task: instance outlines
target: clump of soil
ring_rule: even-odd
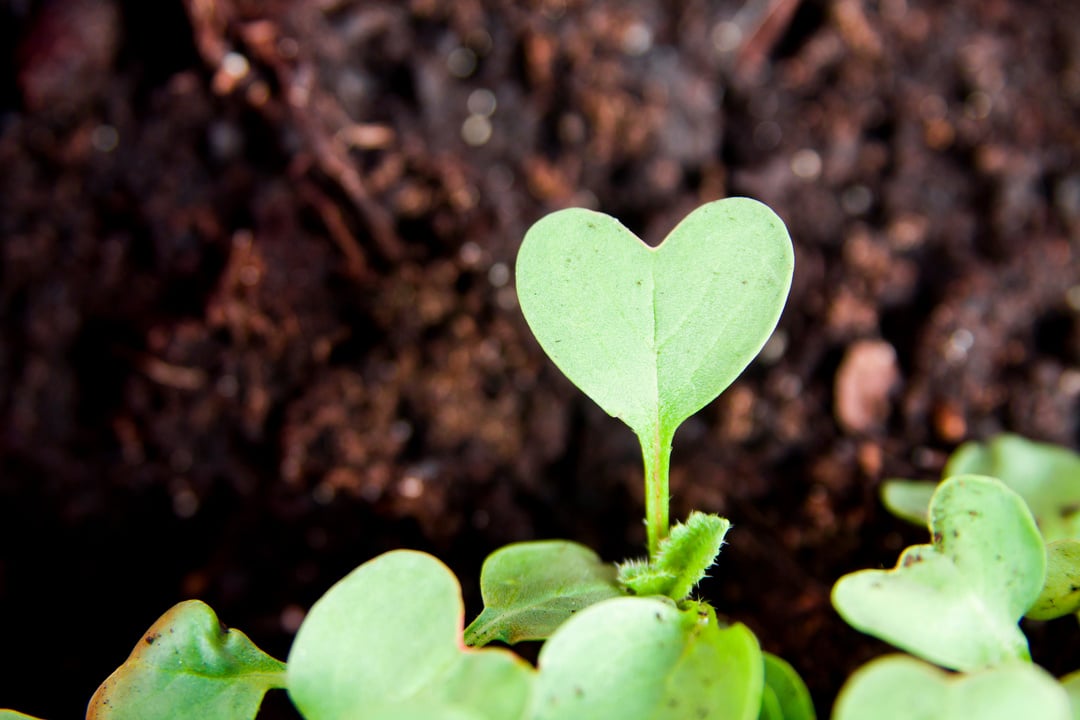
[[[830,586],[844,571],[892,564],[900,548],[925,536],[884,514],[875,493],[884,476],[934,477],[958,442],[1007,430],[1074,447],[1080,440],[1080,172],[1080,5],[1061,3],[813,0],[685,2],[551,0],[274,1],[25,0],[0,6],[0,333],[0,620],[5,649],[0,704],[50,718],[80,716],[90,695],[161,611],[197,595],[275,656],[284,657],[302,612],[339,576],[381,551],[404,546],[436,552],[461,576],[470,610],[478,610],[477,575],[484,555],[507,541],[563,536],[591,545],[612,561],[640,553],[644,541],[639,452],[631,433],[576,392],[543,357],[517,311],[511,267],[524,230],[546,211],[575,204],[604,210],[655,243],[697,204],[732,194],[760,198],[785,218],[796,245],[797,271],[788,307],[772,342],[734,386],[679,431],[673,458],[673,516],[698,509],[726,514],[736,527],[704,593],[721,612],[743,621],[805,676],[823,717],[850,670],[885,648],[844,626],[828,604]],[[1036,658],[1058,673],[1078,667],[1073,625],[1031,626]],[[282,698],[273,698],[262,717],[296,717]]]

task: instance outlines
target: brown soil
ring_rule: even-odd
[[[79,717],[91,693],[159,614],[181,598],[200,597],[271,653],[284,658],[301,613],[338,577],[378,552],[402,546],[433,551],[459,573],[472,611],[481,559],[506,541],[565,536],[591,545],[612,561],[639,553],[643,540],[639,456],[632,434],[574,390],[544,358],[516,308],[511,269],[523,231],[546,211],[573,204],[603,209],[655,242],[696,204],[730,194],[767,201],[788,223],[798,256],[792,297],[773,342],[732,388],[679,431],[673,461],[673,516],[695,509],[725,513],[736,526],[704,595],[802,671],[824,716],[847,673],[885,647],[844,626],[829,606],[829,587],[844,571],[892,564],[901,546],[924,536],[883,513],[875,489],[889,475],[933,477],[956,444],[1005,429],[1074,447],[1080,440],[1080,4],[997,0],[695,0],[688,2],[585,0],[297,0],[8,0],[0,5],[0,635],[0,705],[51,718]],[[1058,673],[1080,666],[1075,622],[1032,627],[1036,658]],[[261,717],[296,717],[282,697],[272,698]]]

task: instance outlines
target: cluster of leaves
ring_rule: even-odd
[[[1027,716],[1050,720],[1080,719],[1080,671],[1058,680],[1032,662],[1027,639],[1019,626],[1020,619],[1051,620],[1080,611],[1080,456],[1059,447],[1032,442],[1014,435],[1002,435],[985,444],[965,443],[949,458],[942,483],[891,479],[883,485],[883,501],[895,515],[930,528],[932,543],[906,548],[893,570],[865,570],[841,577],[833,589],[833,605],[850,625],[908,652],[871,661],[852,676],[837,698],[834,720],[898,720],[905,717],[950,720],[977,717],[992,720]]]
[[[208,605],[192,600],[176,605],[148,630],[125,663],[100,686],[87,708],[89,720],[251,720],[269,689],[284,689],[306,720],[683,720],[814,720],[814,710],[805,686],[790,664],[763,651],[747,626],[723,620],[692,591],[714,563],[731,524],[724,518],[696,512],[672,529],[668,515],[668,472],[672,440],[679,425],[725,389],[755,356],[775,326],[790,286],[793,263],[791,242],[780,219],[758,202],[739,197],[705,205],[689,215],[658,248],[649,248],[610,216],[577,208],[554,213],[532,226],[518,255],[517,280],[521,308],[538,341],[568,378],[636,433],[643,449],[648,557],[611,566],[582,545],[562,540],[513,544],[491,554],[481,570],[482,613],[465,628],[461,589],[452,571],[431,555],[401,549],[376,557],[340,580],[310,609],[284,664],[262,652],[241,632],[224,628]],[[896,515],[930,527],[932,543],[907,548],[893,570],[866,570],[842,577],[833,590],[833,605],[851,625],[910,653],[873,660],[850,677],[835,705],[834,720],[1009,718],[1034,713],[1043,720],[1080,720],[1080,671],[1059,681],[1032,662],[1020,618],[1048,620],[1080,612],[1080,457],[1059,448],[1002,435],[986,445],[966,444],[949,460],[942,483],[893,480],[883,485],[883,500]],[[543,642],[535,668],[503,646],[525,641]],[[0,720],[34,720],[14,711],[0,709]]]
[[[93,720],[251,720],[268,690],[283,687],[306,720],[661,720],[814,720],[814,709],[804,684],[788,663],[763,651],[746,626],[721,620],[709,605],[690,596],[716,558],[730,525],[726,519],[698,512],[671,529],[668,510],[668,471],[672,439],[678,426],[724,390],[757,354],[776,325],[791,285],[793,249],[783,222],[763,204],[742,197],[708,203],[687,216],[660,246],[650,248],[610,216],[582,209],[560,210],[531,227],[519,253],[516,271],[520,306],[540,344],[566,376],[610,414],[626,421],[641,443],[645,472],[648,557],[617,566],[605,564],[588,548],[562,540],[509,545],[489,556],[481,572],[484,611],[466,629],[460,587],[452,572],[434,557],[413,551],[393,551],[366,562],[335,585],[309,610],[284,664],[266,655],[239,631],[224,629],[208,606],[193,600],[176,605],[147,632],[128,659],[93,695],[87,717]],[[543,641],[536,668],[505,648],[483,647],[493,641],[511,644],[527,640]],[[0,720],[27,717],[0,710]]]

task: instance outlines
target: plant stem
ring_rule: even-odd
[[[669,535],[669,472],[672,438],[671,433],[662,433],[658,426],[654,435],[648,436],[642,435],[638,437],[642,447],[644,464],[647,540],[650,561],[656,561],[659,550],[660,542]]]

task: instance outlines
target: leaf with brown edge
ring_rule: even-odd
[[[208,605],[196,600],[189,600],[176,605],[155,622],[138,643],[127,660],[103,682],[90,701],[86,720],[180,720],[191,718],[202,720],[250,720],[254,718],[268,689],[285,687],[285,665],[261,651],[240,631],[227,629]]]

